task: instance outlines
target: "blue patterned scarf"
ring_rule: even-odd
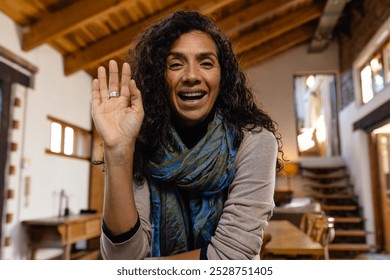
[[[182,142],[174,127],[172,132],[179,147],[178,151],[163,150],[158,152],[156,157],[151,163],[151,176],[149,183],[151,193],[152,231],[152,257],[172,255],[205,246],[210,242],[219,221],[227,195],[228,187],[234,178],[235,170],[235,161],[236,149],[232,146],[236,133],[225,124],[217,113],[208,126],[206,135],[192,149],[188,149]]]

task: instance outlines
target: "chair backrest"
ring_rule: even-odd
[[[316,220],[315,220],[311,234],[311,238],[315,241],[321,244],[324,248],[324,256],[326,260],[329,259],[329,254],[328,247],[330,243],[334,240],[335,236],[335,231],[334,227],[335,219],[332,217],[326,216],[324,216],[320,218]]]
[[[263,241],[260,252],[260,259],[265,259],[266,253],[267,253],[266,248],[265,248],[267,244],[271,241],[272,237],[271,234],[267,233],[264,233],[262,242]]]
[[[332,217],[326,216],[324,216],[320,218],[316,220],[315,220],[311,234],[312,239],[317,242],[321,243],[323,246],[328,244],[333,241],[335,233],[334,227],[334,223],[335,219]]]
[[[315,221],[322,218],[324,215],[321,213],[306,213],[302,216],[300,224],[300,229],[304,232],[311,237],[312,237],[312,233]]]

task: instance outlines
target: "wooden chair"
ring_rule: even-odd
[[[260,252],[260,260],[265,259],[265,257],[267,253],[266,248],[265,248],[267,244],[271,241],[272,237],[271,234],[267,233],[264,233],[263,237],[263,241]]]
[[[323,216],[320,218],[315,220],[311,231],[310,237],[315,241],[319,243],[323,246],[324,250],[324,256],[325,260],[329,260],[329,244],[334,240],[335,236],[335,231],[334,227],[335,219],[332,217],[327,216]]]
[[[325,215],[322,213],[305,213],[302,217],[300,223],[300,229],[304,232],[311,237],[315,221],[322,218]]]

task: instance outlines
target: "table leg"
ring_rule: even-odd
[[[70,260],[71,258],[71,245],[69,244],[67,244],[64,249],[65,249],[65,260]]]
[[[35,246],[30,246],[31,250],[30,255],[30,259],[33,260],[35,259],[37,250],[38,248]]]

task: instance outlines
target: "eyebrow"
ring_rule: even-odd
[[[218,58],[218,56],[213,52],[201,52],[196,54],[196,57],[199,59],[208,58],[206,57],[214,56],[217,60]],[[185,54],[181,52],[170,52],[167,57],[172,56],[179,58],[185,58]]]

